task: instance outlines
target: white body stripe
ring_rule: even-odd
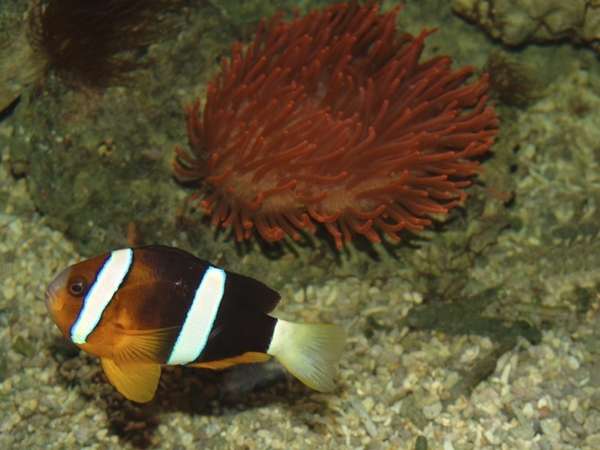
[[[209,267],[206,271],[202,280],[196,292],[180,333],[174,346],[167,364],[176,365],[189,363],[199,357],[206,344],[224,294],[226,275],[224,270],[214,267]]]
[[[133,257],[133,253],[132,249],[122,249],[113,251],[98,274],[96,280],[91,287],[83,302],[83,306],[81,311],[71,330],[71,338],[74,343],[79,344],[85,344],[88,336],[95,328],[100,320],[103,313],[126,276],[130,269]]]

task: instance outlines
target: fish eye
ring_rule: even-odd
[[[87,291],[88,287],[88,283],[83,277],[77,277],[70,280],[68,284],[68,290],[69,294],[75,297],[79,297],[84,295]]]

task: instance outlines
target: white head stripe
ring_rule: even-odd
[[[224,294],[226,275],[224,270],[214,267],[209,267],[206,271],[202,280],[197,290],[181,330],[167,364],[186,364],[198,358],[206,344]]]
[[[133,252],[130,248],[113,251],[99,272],[95,282],[92,285],[88,293],[84,299],[82,309],[76,321],[71,329],[71,338],[74,343],[79,344],[84,344],[88,336],[95,328],[100,320],[103,313],[129,271],[132,264]]]

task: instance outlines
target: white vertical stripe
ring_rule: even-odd
[[[214,267],[209,267],[206,271],[202,280],[196,292],[180,333],[167,363],[173,365],[190,363],[199,357],[206,344],[224,294],[226,275],[224,270]]]
[[[129,271],[132,263],[133,253],[132,249],[122,249],[111,252],[111,256],[108,258],[91,287],[83,302],[83,306],[78,317],[71,330],[71,338],[74,343],[79,344],[85,344],[88,336],[95,328],[100,320],[103,313]]]

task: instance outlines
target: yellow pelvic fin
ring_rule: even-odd
[[[293,323],[278,319],[268,353],[274,356],[297,378],[309,387],[318,391],[325,392],[333,391],[336,386],[334,381],[335,373],[334,365],[340,358],[344,350],[346,342],[345,332],[341,327],[331,324],[305,324]]]
[[[266,361],[270,359],[270,355],[256,352],[247,352],[239,356],[216,361],[189,364],[188,366],[198,368],[202,368],[214,370],[219,370],[224,369],[238,365],[243,364],[262,362]]]
[[[182,327],[171,327],[167,328],[150,330],[119,330],[119,338],[114,346],[111,359],[125,363],[149,363],[164,364],[168,359],[172,345],[175,341]]]
[[[102,367],[110,383],[124,396],[128,399],[140,403],[149,402],[153,397],[157,387],[161,371],[160,365],[156,364],[124,363],[112,361],[111,359],[101,358]]]

